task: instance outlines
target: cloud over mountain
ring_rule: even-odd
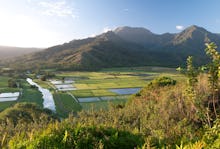
[[[185,27],[181,25],[177,25],[176,28],[178,30],[183,30],[184,28]]]

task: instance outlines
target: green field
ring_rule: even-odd
[[[16,101],[7,101],[5,102],[0,102],[0,112],[9,107],[10,107],[16,103]]]
[[[121,104],[119,105],[123,105],[127,102],[127,98],[122,99],[118,98],[120,99],[117,99],[109,101],[100,101],[96,102],[84,103],[80,103],[80,104],[84,110],[88,110],[86,111],[92,110],[97,111],[103,109],[101,110],[105,110],[112,106],[115,106]]]
[[[40,79],[34,79],[33,81],[35,82],[43,88],[46,88],[50,90],[51,91],[55,89],[53,86],[53,84],[52,86],[49,82],[45,81],[41,81]]]
[[[25,81],[27,80],[22,80],[22,95],[19,97],[18,102],[32,102],[36,103],[42,107],[43,107],[43,100],[42,95],[38,90],[37,88],[33,88]]]
[[[20,90],[17,88],[9,88],[8,85],[8,81],[10,78],[11,77],[1,76],[0,77],[0,93],[11,92],[17,92]],[[7,101],[5,102],[0,102],[0,111],[1,111],[11,106],[17,102],[15,101]]]
[[[9,88],[8,85],[8,80],[11,79],[10,77],[0,76],[0,93],[9,92],[16,92],[20,90],[17,88]]]
[[[144,87],[153,79],[158,76],[169,76],[175,79],[179,80],[183,79],[183,76],[177,73],[174,68],[150,67],[135,67],[133,68],[118,68],[104,69],[100,71],[96,72],[53,72],[53,70],[50,71],[57,75],[53,79],[61,80],[64,78],[70,78],[74,80],[73,86],[77,87],[77,90],[68,91],[76,98],[96,97],[106,97],[104,96],[115,98],[115,100],[103,101],[103,100],[96,102],[79,103],[72,98],[66,91],[57,92],[55,86],[49,81],[42,81],[39,79],[34,79],[34,82],[38,83],[41,87],[49,89],[53,94],[56,107],[57,114],[62,117],[67,117],[69,113],[75,113],[81,109],[85,110],[98,109],[107,109],[109,105],[114,104],[114,105],[121,104],[125,103],[129,97],[120,99],[120,96],[112,92],[108,89],[124,88],[140,88]],[[21,89],[13,88],[8,88],[8,83],[9,77],[0,76],[0,92],[9,92],[18,91],[22,90],[22,94],[17,101],[13,102],[0,102],[0,111],[8,107],[17,102],[34,102],[43,107],[43,102],[42,95],[37,88],[31,87],[25,80],[21,80]],[[36,76],[36,74],[31,74],[32,77]]]
[[[94,90],[90,89],[84,89],[82,90],[76,90],[70,91],[74,96],[79,98],[88,97],[94,97],[109,96],[114,96],[118,94],[116,94],[104,89],[98,89]]]
[[[8,81],[10,78],[9,77],[1,76],[0,77],[0,88],[3,88],[8,87]]]
[[[162,76],[161,75],[173,77],[177,79],[181,78],[182,76],[177,73],[173,68],[151,67],[136,67],[134,68],[126,68],[104,69],[104,70],[97,72],[61,72],[56,75],[57,80],[58,79],[65,77],[63,78],[72,78],[75,82],[73,85],[78,89],[70,92],[76,97],[91,97],[96,96],[94,97],[105,96],[112,96],[116,95],[116,94],[109,91],[108,89],[117,88],[139,88],[146,86],[149,82],[151,80],[158,76]]]
[[[81,110],[82,108],[79,103],[78,103],[69,95],[65,93],[54,93],[53,95],[56,107],[56,111],[59,116],[63,117],[67,117],[69,113],[75,113]]]
[[[182,80],[183,76],[178,74],[174,68],[152,67],[135,67],[133,68],[118,68],[104,69],[100,71],[96,72],[57,72],[55,79],[60,80],[64,78],[70,78],[74,80],[73,86],[75,86],[78,90],[68,91],[77,98],[96,97],[101,97],[105,96],[118,97],[116,93],[109,91],[109,89],[122,88],[140,88],[144,87],[153,79],[158,76],[169,76],[178,80]],[[119,104],[122,100],[124,103],[127,99],[117,99],[117,100],[92,102],[80,103],[82,109],[87,110],[92,108],[97,109],[102,109],[100,108],[106,109],[110,103]],[[50,90],[52,85],[49,81],[45,83],[37,82]],[[70,99],[69,102],[65,100],[66,104],[73,102]],[[62,96],[66,95],[68,97],[67,93],[64,91]],[[62,112],[66,113],[65,110],[61,110]],[[59,97],[63,99],[67,97],[65,97]],[[63,109],[61,105],[61,109]]]
[[[105,110],[109,108],[109,106],[116,105],[121,104],[119,105],[124,105],[126,103],[127,99],[115,99],[117,100],[107,101],[100,101],[94,102],[80,103],[80,104],[84,110],[92,110],[97,111],[103,109],[101,110]]]
[[[21,80],[20,83],[20,89],[18,88],[9,88],[7,85],[7,83],[10,78],[8,77],[0,77],[0,85],[1,89],[0,90],[2,93],[9,92],[16,92],[21,91],[22,93],[19,97],[17,101],[4,102],[0,102],[0,111],[5,109],[5,108],[9,107],[15,103],[18,102],[33,102],[43,107],[43,100],[42,95],[38,90],[37,88],[34,88],[29,85],[26,81],[27,80]]]

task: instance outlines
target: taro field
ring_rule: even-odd
[[[77,109],[89,110],[94,109],[92,110],[103,109],[107,109],[109,105],[119,104],[123,104],[130,98],[131,94],[137,93],[140,89],[144,87],[153,79],[158,76],[169,76],[178,80],[183,79],[182,75],[178,74],[174,68],[150,67],[138,67],[136,68],[127,68],[105,69],[101,70],[103,71],[93,72],[56,72],[56,75],[51,82],[49,79],[47,82],[49,89],[54,88],[56,93],[62,93],[62,96],[60,96],[59,101],[60,102],[56,101],[57,106],[62,107],[60,110],[65,113],[65,109],[72,109],[64,106],[69,103],[74,103],[73,108],[78,104]],[[61,86],[61,88],[63,84],[63,90],[59,87]],[[63,94],[67,94],[66,95],[65,99]],[[65,81],[69,82],[71,83],[65,83]],[[69,86],[72,89],[68,89]]]
[[[19,83],[19,87],[13,88],[12,88],[8,86],[8,81],[13,78],[5,76],[0,76],[0,111],[1,111],[13,105],[17,102],[33,102],[43,107],[43,102],[42,95],[36,88],[32,88],[24,79],[17,79],[16,82]],[[15,98],[14,97],[10,97],[10,93],[13,96],[14,93],[19,93],[19,94],[14,101],[10,101],[11,98]],[[3,99],[7,99],[8,97],[8,101]],[[8,95],[3,95],[6,94]]]
[[[104,69],[100,71],[94,72],[62,71],[51,71],[56,75],[51,78],[44,81],[36,77],[39,74],[30,74],[27,76],[31,78],[42,87],[49,90],[52,93],[56,108],[56,113],[61,117],[67,117],[70,113],[75,114],[79,111],[84,110],[94,110],[107,109],[111,106],[124,105],[131,96],[133,94],[137,93],[140,89],[144,87],[153,79],[158,76],[169,76],[175,79],[179,80],[183,79],[183,76],[176,72],[175,68],[149,67],[135,67],[131,68],[118,68]],[[25,79],[19,79],[20,84],[19,88],[8,88],[8,80],[11,78],[0,76],[0,93],[9,92],[14,92],[18,91],[22,92],[16,101],[0,102],[0,111],[4,110],[5,108],[9,107],[17,102],[33,102],[43,107],[43,101],[42,94],[35,88],[31,86],[27,83]]]

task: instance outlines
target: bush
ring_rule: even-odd
[[[171,85],[175,85],[176,84],[176,80],[172,79],[173,78],[162,76],[164,77],[160,77],[153,80],[148,86],[151,87],[162,87]]]
[[[12,88],[16,88],[17,86],[16,80],[14,79],[9,79],[8,82],[8,87]]]

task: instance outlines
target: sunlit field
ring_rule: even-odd
[[[49,91],[53,94],[56,107],[56,112],[62,117],[67,117],[69,113],[75,113],[81,110],[98,109],[107,109],[107,107],[111,105],[124,104],[130,98],[131,94],[135,94],[139,90],[147,85],[150,81],[156,77],[161,76],[169,76],[175,79],[180,80],[184,77],[178,73],[174,68],[152,67],[135,67],[131,68],[118,68],[104,69],[100,71],[94,72],[88,72],[68,71],[70,72],[51,70],[44,70],[55,74],[54,77],[45,81],[35,77],[38,74],[27,74],[31,78],[42,87],[51,90]],[[20,88],[9,88],[8,83],[9,77],[3,77],[2,75],[0,85],[0,92],[18,91],[22,90],[22,94],[17,101],[5,102],[0,102],[0,111],[18,102],[34,102],[43,107],[43,102],[42,95],[37,88],[31,87],[26,81],[21,79],[20,84]],[[62,83],[62,80],[68,79],[70,83],[70,86],[74,87],[74,90],[60,91],[57,86],[50,80],[57,80],[53,82],[56,83]],[[132,90],[138,90],[134,92],[129,92]]]
[[[60,113],[67,113],[72,111],[76,111],[80,109],[87,110],[92,108],[95,109],[102,109],[100,108],[106,109],[107,106],[111,104],[125,103],[129,99],[130,93],[121,95],[111,91],[111,89],[125,89],[142,88],[146,86],[150,81],[156,77],[161,76],[169,76],[175,79],[180,80],[184,79],[183,76],[178,73],[174,68],[152,67],[134,67],[132,68],[118,68],[104,69],[100,71],[96,72],[76,72],[78,71],[70,72],[57,72],[53,80],[57,80],[59,82],[64,79],[69,79],[73,81],[72,85],[77,89],[68,91],[58,91],[55,86],[50,80],[44,81],[36,80],[40,85],[54,92],[55,99],[55,103],[57,107],[58,111],[56,112],[63,111]],[[105,97],[110,98],[108,101],[104,100]],[[70,108],[72,107],[77,107],[74,109]],[[70,93],[73,97],[69,96]],[[93,100],[94,96],[96,98]],[[68,106],[65,108],[63,107]]]

